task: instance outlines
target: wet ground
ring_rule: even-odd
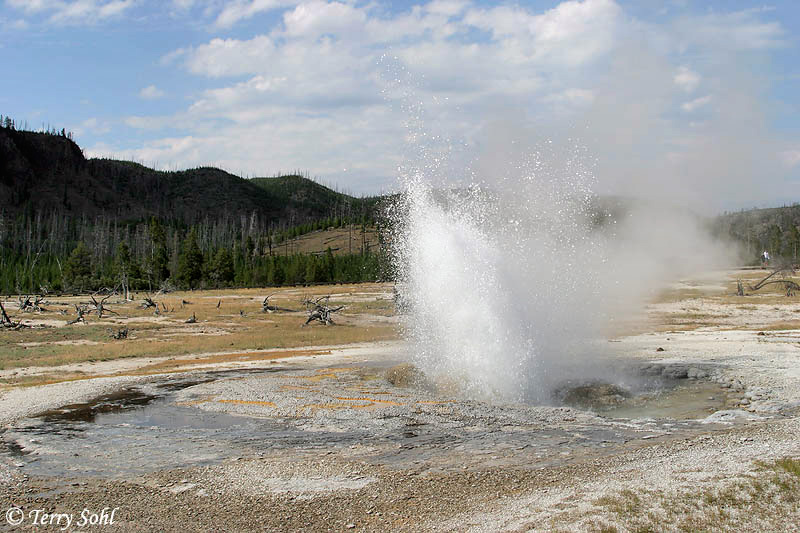
[[[428,388],[394,386],[386,380],[387,370],[398,362],[387,358],[344,362],[337,365],[275,364],[263,369],[187,373],[162,377],[78,404],[66,405],[19,421],[1,433],[5,452],[24,473],[35,476],[124,478],[169,469],[212,465],[233,459],[304,452],[334,454],[375,466],[443,472],[473,468],[509,466],[531,468],[560,465],[588,454],[606,455],[626,446],[653,439],[682,436],[709,430],[704,418],[726,406],[726,390],[707,380],[674,378],[675,370],[667,366],[644,366],[637,371],[641,377],[633,388],[604,382],[564,383],[554,394],[555,405],[543,406],[469,401]]]

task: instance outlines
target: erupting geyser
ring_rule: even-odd
[[[477,180],[468,187],[455,189],[433,188],[425,168],[410,169],[403,177],[405,192],[390,212],[395,224],[393,247],[400,299],[406,310],[406,328],[414,362],[433,379],[453,382],[470,396],[521,401],[542,401],[550,397],[552,381],[560,378],[560,367],[587,353],[587,341],[593,336],[600,295],[597,265],[605,263],[604,250],[592,225],[592,174],[582,162],[585,156],[579,149],[560,154],[550,143],[543,143],[547,150],[535,150],[515,165],[494,165],[492,180]]]

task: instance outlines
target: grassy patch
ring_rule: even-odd
[[[157,316],[152,309],[141,309],[142,295],[133,302],[111,301],[108,306],[119,314],[98,319],[94,314],[88,316],[89,324],[64,325],[74,314],[63,315],[56,311],[33,314],[17,314],[16,319],[49,327],[0,332],[0,370],[33,366],[55,366],[72,363],[139,357],[162,358],[220,352],[244,352],[268,349],[326,345],[338,345],[392,339],[399,335],[396,327],[392,322],[370,320],[374,315],[389,316],[393,313],[390,284],[374,284],[318,286],[308,288],[258,289],[183,292],[154,297],[161,309]],[[333,326],[314,324],[303,327],[306,317],[302,301],[305,297],[314,298],[331,294],[331,305],[344,305],[345,309],[335,317],[337,324]],[[69,308],[87,298],[59,298],[52,308]],[[266,295],[271,295],[269,304],[280,307],[280,312],[262,313],[261,303]],[[110,332],[124,327],[129,328],[129,338],[125,340],[111,340]],[[21,383],[32,378],[23,380],[7,379],[6,383]],[[186,319],[196,316],[196,323],[187,324]]]
[[[800,513],[800,460],[789,457],[768,463],[757,463],[755,473],[734,480],[724,481],[712,488],[676,493],[666,493],[662,491],[638,491],[626,490],[599,498],[592,503],[613,519],[614,524],[599,526],[595,531],[614,531],[618,528],[627,531],[658,531],[673,530],[691,532],[738,531],[745,527],[749,530],[777,531],[796,526]]]

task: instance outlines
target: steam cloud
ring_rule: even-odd
[[[703,220],[722,210],[785,194],[786,188],[765,191],[762,176],[786,177],[776,149],[781,141],[768,129],[763,90],[734,55],[717,54],[709,69],[713,81],[705,84],[708,94],[697,94],[699,76],[643,43],[632,40],[617,45],[608,72],[592,89],[592,103],[567,126],[544,120],[534,129],[522,110],[500,109],[496,117],[472,117],[483,124],[480,155],[470,158],[450,149],[451,158],[465,163],[441,163],[442,148],[429,140],[437,135],[410,135],[416,144],[426,144],[402,173],[405,194],[393,214],[398,223],[393,242],[402,296],[409,310],[406,324],[414,361],[426,372],[458,382],[468,395],[527,401],[547,401],[554,385],[578,367],[589,373],[599,371],[591,365],[603,354],[596,341],[608,333],[610,325],[641,312],[643,303],[666,284],[687,276],[734,265],[738,261],[735,246],[712,239]],[[597,198],[616,199],[623,208],[597,225]],[[694,122],[680,114],[706,108]],[[463,185],[457,190],[448,189],[453,182]]]

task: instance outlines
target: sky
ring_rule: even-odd
[[[213,165],[245,177],[275,175],[299,170],[349,193],[372,194],[396,190],[410,136],[434,137],[449,150],[453,175],[491,171],[507,144],[523,141],[530,150],[552,140],[579,147],[598,180],[598,192],[618,194],[641,191],[674,197],[675,201],[710,203],[721,209],[800,202],[800,3],[790,0],[766,3],[734,0],[719,1],[591,0],[508,2],[434,0],[429,2],[241,0],[0,0],[0,58],[5,78],[0,95],[0,112],[32,128],[70,129],[87,155],[130,159],[164,170]]]

